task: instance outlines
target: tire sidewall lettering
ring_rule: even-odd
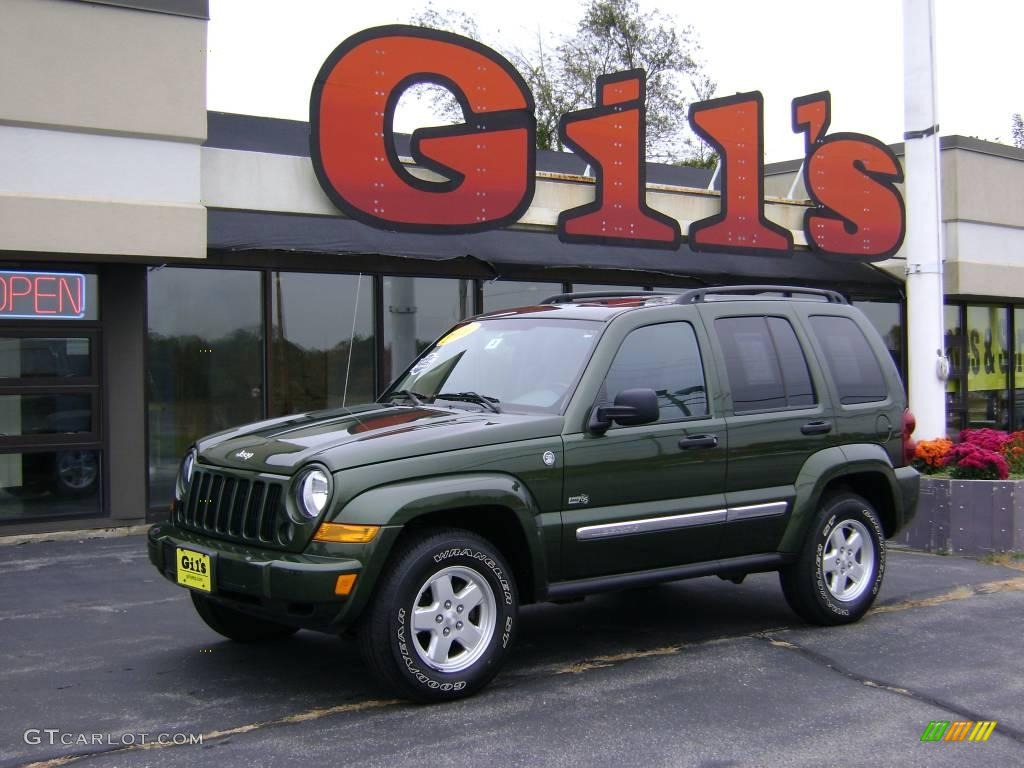
[[[477,570],[505,599],[495,601],[498,612],[496,630],[490,641],[488,649],[480,659],[469,668],[459,673],[460,679],[453,679],[454,675],[427,668],[421,664],[411,643],[416,642],[407,623],[410,613],[406,607],[399,607],[394,615],[393,632],[394,650],[400,660],[400,667],[413,681],[430,690],[445,693],[459,693],[474,683],[474,679],[494,665],[497,661],[496,654],[502,654],[510,645],[513,638],[515,597],[512,586],[502,567],[491,554],[472,547],[457,546],[446,548],[429,556],[430,567],[416,569],[412,578],[408,581],[410,588],[431,573],[441,569],[432,566],[448,567],[455,565],[462,565]]]
[[[882,583],[885,569],[885,555],[884,534],[876,515],[870,510],[861,507],[857,512],[843,512],[837,511],[829,514],[818,535],[814,555],[814,590],[819,601],[827,610],[836,615],[847,617],[851,616],[851,608],[856,611],[858,607],[869,595],[872,600],[877,595]],[[874,535],[870,537],[875,553],[876,567],[871,587],[856,600],[849,603],[850,607],[845,607],[836,600],[829,591],[824,576],[824,565],[823,556],[828,538],[838,524],[850,519],[856,520],[869,528]]]

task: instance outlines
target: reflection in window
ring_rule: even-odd
[[[1014,322],[1015,332],[1014,351],[1015,395],[1014,399],[1015,411],[1015,430],[1024,429],[1024,308],[1014,308]]]
[[[1008,332],[1008,313],[1006,307],[988,306],[968,306],[966,310],[967,323],[966,346],[967,388],[967,426],[971,428],[989,427],[997,429],[1007,429],[1009,425],[1009,402],[1008,383],[1009,361]]]
[[[762,410],[807,407],[816,402],[805,358],[791,325],[784,318],[744,317],[727,317],[715,319],[715,331],[721,345],[732,394],[734,413]],[[780,366],[780,360],[785,362],[786,372]]]
[[[601,395],[602,401],[611,402],[623,390],[641,388],[654,389],[658,395],[660,411],[659,422],[667,422],[686,418],[707,416],[708,412],[703,369],[698,346],[693,330],[689,323],[675,322],[643,327],[631,332],[623,342],[609,370]]]
[[[840,404],[848,405],[886,400],[888,396],[885,378],[874,352],[861,330],[853,320],[847,317],[817,315],[810,318],[812,329],[824,353],[825,361],[838,395]]]
[[[91,338],[87,337],[36,337],[32,336],[16,337],[0,337],[0,379],[34,379],[33,383],[51,383],[45,379],[58,379],[91,378],[92,372]]]
[[[180,458],[191,443],[201,436],[263,417],[263,321],[260,273],[255,271],[190,268],[164,268],[151,271],[148,277],[148,397],[150,502],[155,506],[169,503]]]
[[[271,345],[272,353],[271,416],[352,405],[372,401],[374,397],[374,348],[372,278],[368,276],[275,272],[271,277],[272,326]]]
[[[946,384],[946,408],[947,428],[948,434],[955,435],[964,427],[965,415],[965,406],[963,394],[963,381],[965,354],[965,338],[961,324],[961,307],[953,305],[944,305],[944,343],[945,353],[950,365],[949,375]]]
[[[523,282],[499,280],[493,280],[483,283],[482,287],[484,312],[492,312],[504,309],[537,305],[545,299],[563,292],[563,287],[561,283],[543,282]]]
[[[101,453],[97,450],[70,448],[52,451],[0,454],[0,522],[26,522],[44,519],[100,515]]]
[[[905,383],[904,373],[902,360],[903,356],[903,337],[901,305],[897,302],[873,301],[853,301],[853,305],[861,310],[879,333]]]
[[[450,327],[472,314],[473,281],[464,279],[440,279],[391,276],[383,279],[384,358],[383,383],[388,383],[399,374],[428,346]]]

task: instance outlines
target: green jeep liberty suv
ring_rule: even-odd
[[[885,541],[909,522],[917,504],[918,475],[908,462],[913,426],[900,380],[889,353],[865,317],[836,292],[773,285],[694,289],[678,295],[592,293],[557,295],[536,306],[485,314],[463,322],[426,349],[374,404],[273,419],[201,438],[183,459],[169,522],[150,528],[148,557],[166,578],[189,589],[198,614],[214,631],[242,643],[278,639],[303,627],[332,633],[354,630],[367,664],[399,694],[416,701],[450,700],[477,692],[495,675],[515,640],[519,606],[709,574],[738,581],[751,572],[778,571],[785,599],[803,620],[824,625],[854,622],[868,610],[878,593],[885,569]]]

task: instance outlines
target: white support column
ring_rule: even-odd
[[[934,14],[934,0],[903,0],[905,119],[905,159],[907,225],[906,244],[909,405],[917,420],[916,439],[933,439],[946,436],[944,331],[943,314],[943,270],[939,131],[936,103]]]

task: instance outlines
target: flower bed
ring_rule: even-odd
[[[966,555],[980,555],[1011,551],[1024,551],[1024,431],[1008,433],[990,429],[961,431],[957,443],[946,439],[922,441],[916,446],[914,465],[923,473],[918,513],[910,526],[896,540],[920,550]]]

